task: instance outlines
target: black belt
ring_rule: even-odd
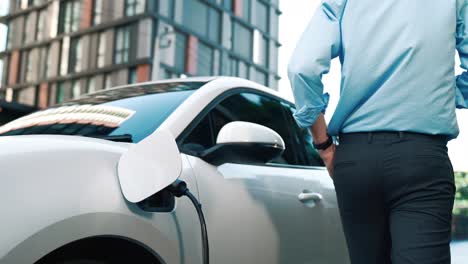
[[[420,139],[441,142],[448,142],[448,135],[433,135],[429,134],[412,132],[400,131],[376,131],[374,132],[363,132],[341,133],[339,134],[338,139],[339,142],[353,142],[357,143],[362,142],[369,142],[377,140],[385,140],[408,139],[416,139],[416,140]]]

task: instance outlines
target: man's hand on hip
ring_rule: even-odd
[[[333,178],[334,172],[333,170],[334,166],[334,160],[336,148],[336,146],[337,145],[333,144],[331,146],[324,150],[319,150],[320,157],[321,157],[324,162],[329,173],[331,178]]]
[[[314,143],[323,143],[327,141],[329,137],[327,133],[327,127],[324,116],[322,112],[318,117],[315,123],[309,128],[311,133],[313,137]],[[333,144],[327,148],[323,150],[319,150],[319,153],[326,166],[331,177],[333,178],[334,157],[336,148],[336,144]]]

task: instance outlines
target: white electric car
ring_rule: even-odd
[[[333,183],[311,142],[311,136],[307,129],[300,129],[293,120],[294,105],[271,89],[243,79],[227,77],[207,77],[145,83],[114,88],[86,95],[79,99],[23,117],[0,127],[0,264],[54,263],[82,264],[153,263],[202,263],[202,245],[199,219],[194,206],[187,197],[176,198],[167,187],[177,180],[183,180],[201,204],[206,221],[211,263],[222,264],[238,263],[249,264],[345,264],[349,262],[337,206]]]

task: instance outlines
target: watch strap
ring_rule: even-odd
[[[313,143],[314,148],[316,148],[318,150],[324,150],[331,146],[333,143],[333,139],[329,134],[328,137],[327,141],[326,141],[322,143],[317,144]]]

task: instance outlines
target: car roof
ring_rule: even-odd
[[[148,85],[160,84],[178,82],[176,83],[193,82],[203,82],[207,83],[216,79],[220,78],[222,77],[217,76],[214,76],[210,77],[196,77],[178,78],[170,79],[158,80],[143,82],[136,83],[132,84],[128,84],[114,87],[108,89],[97,91],[98,92],[99,92],[118,89],[132,87],[140,87]]]
[[[202,76],[200,77],[195,77],[179,78],[159,80],[144,82],[113,87],[108,89],[102,90],[97,91],[91,94],[97,94],[111,90],[115,90],[124,88],[135,87],[142,87],[156,84],[173,83],[196,82],[200,82],[209,83],[216,80],[224,80],[228,79],[238,81],[242,81],[243,83],[248,82],[252,84],[249,88],[262,91],[278,97],[290,103],[293,103],[278,92],[272,89],[259,84],[249,80],[237,77],[227,76]]]

